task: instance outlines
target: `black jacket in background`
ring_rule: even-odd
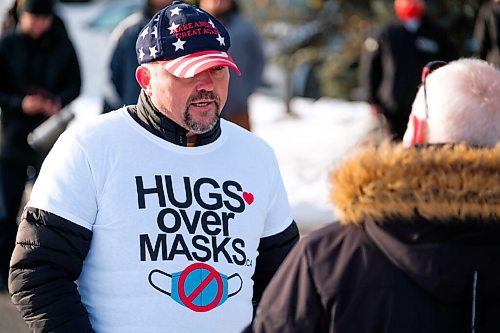
[[[425,18],[418,29],[414,32],[409,31],[401,22],[388,24],[379,30],[375,36],[368,38],[364,43],[360,61],[360,83],[364,90],[367,102],[379,106],[382,110],[392,128],[393,132],[402,138],[408,121],[408,117],[421,80],[421,72],[426,63],[435,60],[450,61],[458,58],[458,53],[448,36],[447,32]]]
[[[363,151],[343,164],[332,177],[333,187],[332,197],[342,221],[320,229],[303,238],[286,259],[267,288],[257,311],[253,333],[273,332],[408,333],[478,332],[483,333],[500,332],[500,175],[499,170],[500,148],[471,148],[464,146],[410,149],[385,147]]]
[[[496,1],[491,1],[484,4],[480,9],[477,16],[475,25],[474,36],[478,45],[477,56],[482,59],[494,64],[500,67],[500,2]]]
[[[132,105],[136,104],[141,90],[140,86],[135,79],[135,72],[138,66],[136,50],[136,41],[144,26],[149,22],[152,17],[148,12],[147,7],[142,10],[132,14],[120,23],[114,30],[110,38],[111,42],[111,54],[109,64],[109,78],[106,83],[104,94],[103,114],[118,109],[125,105]]]
[[[27,143],[27,134],[48,118],[43,115],[28,115],[23,112],[21,106],[22,100],[30,91],[41,90],[47,94],[55,97],[59,97],[63,106],[67,105],[79,95],[81,87],[81,77],[78,59],[74,48],[60,19],[55,17],[52,26],[47,33],[38,40],[33,40],[19,30],[19,26],[16,30],[2,36],[0,40],[0,100],[1,116],[0,159],[14,161],[21,161],[25,163],[37,163],[38,156]]]

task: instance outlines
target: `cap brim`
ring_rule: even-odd
[[[190,78],[208,69],[219,66],[226,66],[233,69],[239,76],[241,73],[234,61],[228,53],[219,51],[205,51],[188,55],[171,60],[163,61],[159,61],[168,72],[177,77],[182,78]]]

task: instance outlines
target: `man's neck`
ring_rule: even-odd
[[[220,121],[217,122],[214,127],[206,133],[200,134],[196,134],[185,129],[161,113],[153,104],[150,98],[142,91],[141,92],[138,103],[135,107],[129,108],[129,112],[135,121],[139,123],[144,128],[153,134],[165,140],[180,146],[185,146],[189,147],[205,145],[215,141],[221,135]]]

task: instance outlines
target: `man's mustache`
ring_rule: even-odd
[[[205,99],[210,99],[215,101],[216,105],[219,105],[219,101],[220,99],[218,95],[211,91],[200,91],[197,93],[189,97],[188,102],[190,104],[194,102],[195,101]]]

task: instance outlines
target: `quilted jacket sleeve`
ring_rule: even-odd
[[[295,221],[293,221],[288,228],[278,234],[267,237],[261,238],[258,251],[259,251],[259,255],[257,259],[255,272],[253,277],[254,283],[254,291],[253,298],[254,314],[265,289],[283,261],[299,239],[299,231]]]
[[[12,258],[9,279],[9,289],[13,302],[23,317],[32,332],[93,332],[86,309],[82,303],[75,281],[80,275],[84,259],[88,253],[92,236],[91,231],[49,212],[34,208],[27,207],[23,213]]]

